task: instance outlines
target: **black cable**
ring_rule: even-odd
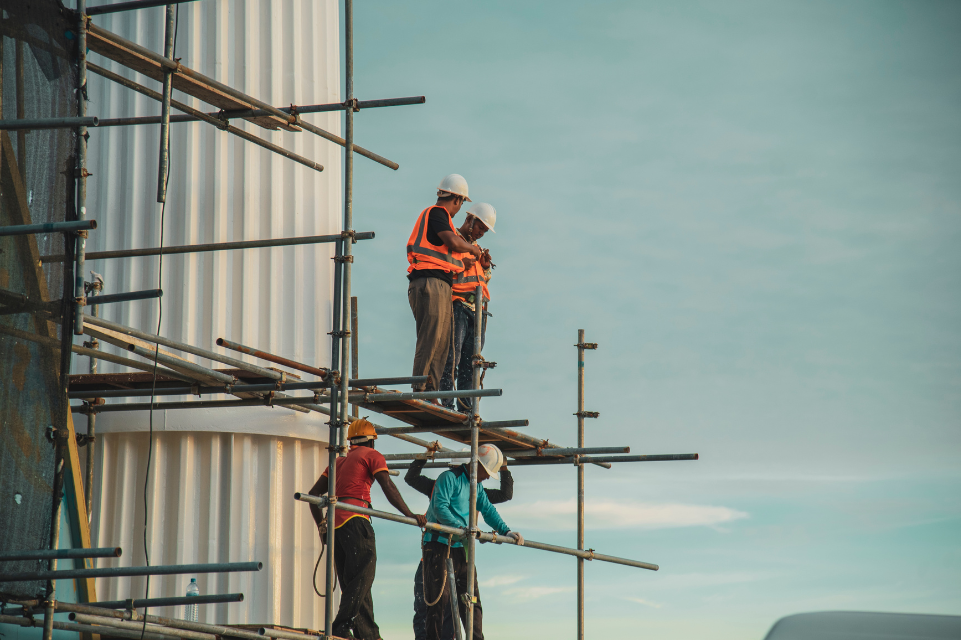
[[[150,402],[148,448],[143,498],[144,502],[144,519],[143,542],[146,566],[150,566],[147,538],[149,505],[148,500],[148,490],[150,469],[152,461],[153,437],[153,419],[156,387],[158,375],[159,341],[155,346],[155,353]],[[164,185],[165,198],[161,208],[159,253],[158,272],[158,289],[162,290],[162,275],[164,236],[164,227],[166,204],[166,191],[169,184],[170,173],[169,163]],[[175,28],[173,44],[173,57],[175,57],[177,40],[179,29],[179,5],[175,6]],[[163,314],[163,298],[158,297],[158,312],[157,335],[160,338],[161,326]],[[145,637],[147,606],[144,606],[144,620],[141,633],[141,640]],[[150,576],[146,575],[145,593],[144,599],[149,599],[149,590]],[[170,145],[168,136],[168,158]]]

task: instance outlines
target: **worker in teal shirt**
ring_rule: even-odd
[[[457,594],[467,594],[468,566],[463,541],[455,537],[451,539],[445,534],[427,531],[423,539],[424,597],[428,605],[426,625],[428,640],[441,640],[444,612],[450,609],[450,596],[445,584],[448,578],[446,562],[448,555],[453,562]],[[470,470],[465,464],[441,474],[436,481],[426,517],[428,521],[452,527],[468,528],[470,489]],[[522,545],[524,540],[522,535],[510,530],[489,500],[479,484],[488,478],[499,479],[499,470],[503,462],[503,455],[497,446],[486,444],[478,447],[478,486],[476,506],[484,521],[500,535],[509,536]],[[482,610],[475,570],[473,590],[476,598],[473,636],[475,640],[483,640],[482,625]],[[467,603],[461,600],[458,604],[461,620],[466,626],[468,615]]]

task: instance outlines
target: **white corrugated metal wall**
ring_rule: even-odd
[[[150,561],[154,564],[259,560],[265,563],[261,574],[198,579],[203,593],[245,592],[245,603],[201,607],[202,619],[230,623],[253,622],[322,628],[323,608],[309,584],[319,544],[307,506],[293,503],[292,492],[308,488],[325,466],[321,453],[327,435],[323,416],[299,414],[286,409],[249,408],[238,410],[154,412],[155,442],[148,495]],[[171,125],[171,167],[164,227],[164,244],[176,245],[337,233],[341,229],[342,191],[341,148],[308,133],[271,132],[238,120],[236,125],[324,165],[321,174],[201,122]],[[308,363],[328,362],[332,283],[331,244],[170,256],[163,260],[163,336],[211,349],[220,336]],[[185,65],[275,105],[324,103],[340,101],[338,2],[334,0],[208,0],[180,5],[176,55]],[[100,223],[87,245],[87,251],[158,246],[161,210],[156,201],[159,125],[90,129],[87,215]],[[141,564],[148,421],[146,412],[98,416],[98,455],[93,528],[95,545],[122,545],[124,557],[99,566]],[[106,117],[159,114],[159,103],[90,73],[88,114]],[[106,294],[158,287],[157,257],[88,262],[88,268],[104,274]],[[95,17],[95,23],[156,51],[162,51],[163,7]],[[155,300],[102,306],[103,317],[149,332],[156,332],[158,306]],[[100,598],[143,597],[144,580],[99,580]],[[150,596],[183,595],[190,576],[152,579]],[[161,85],[92,53],[89,60],[157,90]],[[318,127],[339,133],[340,115],[336,113],[304,116]],[[176,91],[173,97],[205,111],[216,110]],[[75,372],[87,372],[87,358],[75,359]],[[118,367],[100,362],[99,372],[116,372]],[[205,367],[211,362],[187,356]]]

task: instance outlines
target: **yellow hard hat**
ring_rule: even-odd
[[[373,439],[378,439],[374,425],[368,421],[366,417],[352,421],[349,427],[347,437],[352,443],[356,438],[358,442],[364,442]]]

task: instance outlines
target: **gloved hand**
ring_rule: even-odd
[[[509,531],[507,536],[513,538],[519,546],[523,546],[525,542],[524,538],[519,532],[513,531]]]

